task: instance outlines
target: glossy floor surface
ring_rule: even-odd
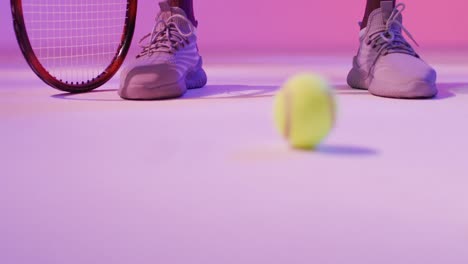
[[[292,263],[403,264],[468,263],[468,62],[466,53],[446,55],[432,53],[426,57],[438,71],[440,94],[436,99],[423,101],[385,99],[372,96],[364,91],[351,90],[344,82],[350,63],[350,54],[243,56],[206,56],[206,67],[210,80],[207,88],[191,91],[180,100],[145,102],[122,101],[117,94],[118,78],[95,92],[76,95],[64,94],[47,87],[22,64],[0,66],[0,210],[0,264],[157,263],[165,264]],[[306,71],[318,72],[331,80],[335,87],[339,109],[336,129],[316,152],[296,151],[289,148],[272,127],[272,95],[289,75]]]

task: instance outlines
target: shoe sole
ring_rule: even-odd
[[[397,84],[374,80],[369,88],[370,93],[376,96],[389,98],[404,99],[430,99],[435,97],[438,93],[437,87],[435,83],[430,83],[423,81],[413,81],[408,83],[402,84]],[[395,89],[395,87],[404,87],[404,91]]]
[[[347,80],[348,85],[354,89],[365,90],[369,90],[370,93],[376,96],[389,98],[406,99],[429,99],[434,97],[438,94],[437,88],[435,83],[430,83],[422,81],[415,81],[403,84],[388,83],[388,82],[373,80],[369,74],[359,68],[353,67],[348,75]],[[404,87],[404,91],[396,90],[395,87]]]
[[[162,100],[169,99],[178,98],[184,95],[188,89],[195,89],[204,87],[207,83],[207,75],[202,66],[202,61],[201,58],[195,69],[187,73],[185,77],[178,81],[170,84],[162,85],[139,87],[135,87],[131,88],[127,87],[124,89],[119,89],[119,94],[123,99],[130,100]],[[138,94],[138,96],[129,96],[127,92],[123,93],[120,91],[136,90],[134,89],[138,89],[138,92],[133,94]]]

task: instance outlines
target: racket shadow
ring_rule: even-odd
[[[113,102],[122,101],[124,100],[119,98],[117,94],[118,89],[97,89],[99,90],[95,90],[85,93],[63,93],[52,95],[51,97],[55,99],[67,100],[78,101],[104,101]]]

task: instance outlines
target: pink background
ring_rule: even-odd
[[[365,1],[294,0],[294,5],[284,1],[260,0],[253,1],[241,0],[230,1],[210,0],[195,0],[197,17],[200,22],[200,47],[206,51],[228,51],[232,52],[261,51],[320,51],[325,49],[340,50],[354,49],[356,45],[357,29],[357,23],[361,18]],[[468,17],[466,13],[468,6],[465,0],[438,1],[434,0],[415,0],[407,2],[408,8],[405,13],[406,21],[405,25],[411,31],[423,48],[435,49],[462,48],[468,47]],[[9,8],[9,1],[3,0],[0,3],[0,50],[10,50],[16,46],[11,26]],[[139,21],[135,41],[152,28],[152,20],[157,11],[157,0],[140,0],[140,8]]]

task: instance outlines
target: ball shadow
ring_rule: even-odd
[[[320,146],[314,151],[321,154],[339,156],[376,156],[380,153],[376,150],[371,148],[359,146],[347,145],[340,145],[324,144]]]

